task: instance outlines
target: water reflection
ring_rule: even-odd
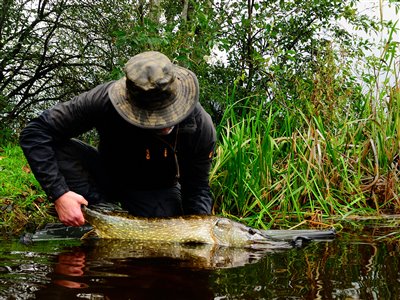
[[[62,278],[66,278],[71,277],[70,279],[54,279],[53,282],[58,285],[69,288],[86,288],[89,286],[83,282],[79,282],[77,277],[82,277],[84,274],[84,269],[86,261],[86,254],[82,251],[78,249],[76,252],[66,253],[62,253],[58,255],[58,261],[55,265],[54,270],[54,274],[61,275]]]
[[[289,247],[282,248],[248,249],[242,248],[222,247],[217,245],[201,244],[191,244],[165,243],[146,241],[131,241],[99,239],[101,240],[87,241],[83,246],[90,255],[98,259],[114,259],[151,260],[155,259],[168,261],[176,266],[189,268],[202,269],[229,268],[242,266],[259,261],[266,253],[271,253],[285,249]]]
[[[203,246],[202,247],[153,244],[149,246],[139,243],[120,243],[113,241],[101,241],[86,243],[79,242],[68,246],[63,244],[40,242],[30,246],[10,245],[0,242],[0,299],[257,299],[400,299],[400,268],[399,243],[374,239],[373,234],[385,235],[389,232],[375,229],[364,234],[359,234],[355,237],[342,232],[333,242],[313,242],[302,248],[260,252],[236,250]]]
[[[271,249],[257,250],[221,247],[213,245],[184,245],[173,243],[138,242],[109,240],[94,240],[84,242],[81,246],[75,247],[68,252],[59,254],[53,272],[47,275],[52,279],[52,283],[35,295],[40,298],[65,297],[65,291],[56,287],[72,289],[82,289],[76,292],[76,296],[83,297],[96,295],[96,299],[131,299],[134,294],[134,299],[214,299],[213,292],[209,284],[212,270],[239,267],[258,262],[264,255],[277,251]]]

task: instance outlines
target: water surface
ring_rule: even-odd
[[[400,282],[399,243],[379,238],[396,231],[391,225],[367,227],[360,233],[341,231],[335,240],[312,242],[300,248],[258,251],[190,245],[185,246],[158,244],[149,245],[103,241],[66,241],[36,242],[31,245],[23,245],[17,241],[0,241],[0,299],[186,299],[194,300],[199,299],[400,299]]]

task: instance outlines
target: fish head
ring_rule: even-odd
[[[264,244],[270,241],[270,237],[258,230],[244,225],[240,223],[230,220],[226,218],[218,218],[214,224],[213,229],[213,236],[217,243],[221,245],[227,246],[240,247],[251,247],[257,244]]]

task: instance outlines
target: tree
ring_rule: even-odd
[[[328,0],[320,1],[264,1],[249,0],[245,1],[224,1],[218,10],[218,14],[224,17],[225,21],[222,25],[219,34],[219,48],[226,53],[228,65],[223,68],[231,70],[220,79],[225,87],[236,80],[238,97],[245,97],[256,94],[265,96],[270,100],[284,99],[282,104],[286,108],[292,104],[296,107],[299,103],[292,102],[297,98],[296,83],[300,81],[312,84],[314,74],[323,60],[322,57],[329,44],[334,52],[336,61],[343,58],[338,56],[340,52],[346,53],[348,62],[358,55],[362,55],[364,47],[368,46],[367,42],[350,35],[341,25],[340,20],[366,30],[372,30],[376,29],[377,24],[365,16],[357,14],[355,7],[357,0],[337,1]],[[278,97],[274,90],[284,91],[284,95]]]
[[[112,1],[89,1],[48,0],[38,1],[14,0],[6,0],[1,3],[0,12],[0,50],[2,54],[0,60],[0,121],[4,124],[21,117],[25,117],[56,102],[66,100],[77,93],[87,89],[108,77],[119,62],[117,53],[114,47],[111,33],[121,24],[128,23],[131,7],[122,1],[117,4]]]
[[[38,1],[16,0],[3,0],[0,6],[0,122],[5,123],[28,116],[59,101],[63,101],[105,80],[122,77],[121,68],[130,56],[146,50],[162,51],[175,62],[194,71],[198,76],[202,90],[201,101],[216,116],[224,110],[227,89],[236,86],[236,96],[242,98],[254,95],[260,95],[269,101],[277,101],[277,109],[298,105],[296,86],[300,81],[313,89],[313,75],[325,56],[330,58],[329,47],[337,54],[336,49],[342,49],[351,56],[361,53],[362,42],[356,40],[340,27],[337,21],[341,18],[351,24],[367,29],[375,27],[366,17],[357,15],[354,5],[358,0],[288,1],[266,1],[248,0],[244,1],[180,0],[118,0],[42,0]],[[216,48],[225,53],[227,64],[210,64],[208,58]]]

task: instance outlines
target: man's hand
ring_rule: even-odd
[[[81,205],[88,205],[88,203],[83,196],[71,191],[69,191],[58,198],[55,202],[55,208],[58,214],[59,220],[64,224],[70,226],[80,226],[84,225],[85,221],[81,209]]]

